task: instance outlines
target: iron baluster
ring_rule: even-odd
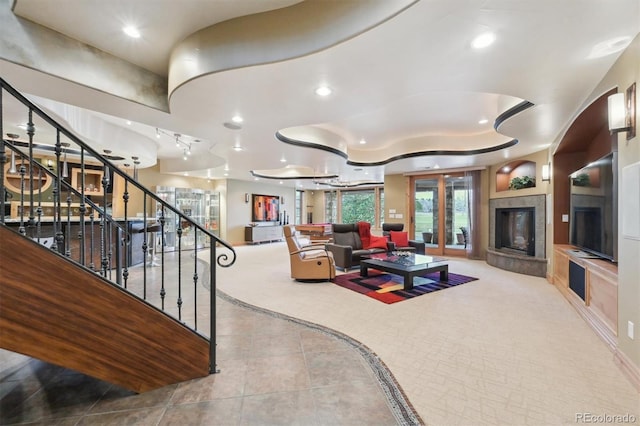
[[[33,138],[35,131],[35,127],[33,123],[33,111],[30,107],[28,115],[27,132],[29,140],[29,160],[29,187],[30,191],[29,198],[29,216],[28,227],[32,230],[31,235],[33,237],[33,228],[35,224],[34,207],[34,175],[33,142]]]
[[[161,225],[161,245],[162,249],[161,262],[161,289],[160,293],[162,310],[164,310],[164,302],[166,293],[165,288],[165,259],[164,255],[165,251],[164,252],[165,240],[165,233],[164,229],[166,220],[165,219],[165,208],[164,203],[161,208],[160,216],[159,220]]]
[[[84,217],[85,211],[85,165],[84,150],[81,146],[80,153],[81,183],[81,193],[79,211],[80,216],[79,221],[78,235],[80,246],[80,251],[79,256],[81,265],[86,265],[85,252],[84,236],[85,234],[85,221]]]
[[[94,213],[93,209],[92,209],[89,216],[90,222],[90,243],[89,241],[90,257],[89,268],[94,271],[95,271],[94,255],[94,246],[93,248],[94,242]]]
[[[106,222],[107,226],[106,232],[107,246],[107,270],[110,281],[112,277],[112,267],[111,269],[113,252],[112,247],[112,242],[113,222],[110,220]]]
[[[194,237],[196,242],[194,249],[194,272],[193,276],[194,288],[194,327],[197,331],[197,293],[198,271],[197,273],[198,257],[197,258],[198,251],[197,238],[198,236],[197,232],[197,228],[194,228]]]
[[[56,158],[56,174],[53,187],[53,204],[54,202],[53,211],[53,233],[54,237],[52,245],[52,250],[59,252],[59,246],[61,246],[63,238],[60,230],[61,226],[60,219],[60,192],[62,187],[61,184],[60,157],[61,152],[60,131],[58,128],[56,132],[55,154]]]
[[[181,320],[181,308],[182,304],[181,291],[181,279],[182,281],[181,268],[182,264],[181,260],[181,256],[182,252],[181,253],[182,231],[182,224],[181,215],[178,215],[178,227],[177,231],[178,243],[178,297],[177,301],[178,313],[178,319]]]
[[[106,255],[105,238],[105,229],[106,225],[105,220],[105,213],[99,213],[100,227],[100,247],[101,269],[101,275],[106,278],[107,259]]]
[[[21,178],[20,204],[20,222],[19,233],[26,236],[26,230],[24,222],[24,201],[25,183],[25,179],[26,169],[21,155],[20,157],[21,161],[21,165],[19,171]]]
[[[128,184],[128,180],[125,180],[124,192],[122,197],[124,204],[125,234],[124,241],[124,246],[126,249],[128,245],[130,245],[130,230],[128,216],[128,203],[129,199]],[[123,277],[124,281],[123,285],[126,290],[127,284],[129,274],[128,267],[128,260],[125,254],[125,260],[124,264]],[[128,253],[128,250],[124,251]]]
[[[71,238],[71,204],[72,200],[71,193],[71,187],[68,188],[68,193],[66,201],[67,205],[67,224],[66,231],[67,231],[65,243],[66,252],[65,253],[67,257],[71,257],[71,250],[70,246]]]
[[[210,296],[210,329],[209,336],[210,334],[209,351],[209,374],[219,373],[216,362],[216,284],[215,267],[217,259],[216,254],[216,244],[212,242],[210,250],[209,264]]]
[[[38,243],[40,243],[41,235],[41,229],[42,207],[42,168],[40,165],[38,168],[38,206],[36,209],[37,220],[36,225],[36,238]]]
[[[143,286],[145,295],[144,299],[146,300],[146,293],[147,271],[147,260],[148,262],[147,255],[148,248],[147,235],[147,206],[146,193],[143,198],[144,199],[143,208],[143,221],[144,219],[143,228],[143,242],[142,246],[143,258]],[[149,264],[151,266],[152,263],[152,259]]]

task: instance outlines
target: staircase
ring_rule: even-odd
[[[131,176],[62,126],[0,78],[0,114],[0,134],[4,135],[5,110],[23,107],[27,123],[28,141],[3,138],[0,148],[0,214],[0,266],[0,347],[78,371],[137,392],[143,392],[216,372],[215,343],[215,301],[216,267],[229,267],[235,262],[235,252],[231,246],[142,186]],[[89,157],[92,164],[99,163],[103,178],[100,183],[105,194],[115,178],[125,187],[120,203],[122,216],[116,219],[87,192],[84,178],[77,188],[65,174],[67,153],[72,153],[79,162],[80,177],[90,168],[84,163]],[[165,241],[160,241],[159,266],[151,268],[149,236],[151,226],[160,227],[159,235],[164,239],[167,216],[179,222],[176,251],[170,255],[177,260],[177,268],[165,268]],[[197,245],[189,250],[182,249],[182,229],[188,229],[195,238],[204,236],[209,246],[209,261],[203,274]],[[143,239],[138,257],[145,260],[133,273],[130,263],[133,238]],[[133,199],[144,206],[144,218],[128,216],[128,206]],[[53,201],[45,206],[42,200],[45,180],[51,180]],[[147,208],[152,202],[159,206],[160,217],[147,218]],[[55,158],[53,166],[35,158],[45,152]],[[58,136],[53,140],[40,140],[36,131]],[[14,185],[6,187],[5,173],[11,173]],[[204,328],[197,319],[209,316]],[[10,209],[17,209],[19,215],[9,215]],[[208,303],[208,312],[197,312]],[[131,226],[134,221],[143,228],[137,229]],[[42,132],[43,125],[51,127]]]

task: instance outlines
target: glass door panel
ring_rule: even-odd
[[[432,178],[415,179],[414,192],[415,207],[414,216],[414,234],[413,239],[425,241],[427,252],[431,251],[438,248],[439,210],[440,199],[439,182],[439,177]]]
[[[445,175],[445,206],[444,211],[445,233],[445,250],[465,250],[465,245],[466,232],[469,228],[469,206],[467,177],[461,175]]]

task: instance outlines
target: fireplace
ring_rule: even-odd
[[[495,229],[495,248],[513,252],[512,253],[530,256],[535,256],[535,207],[524,207],[522,208],[500,208],[496,209],[495,218],[496,222]]]
[[[546,195],[533,195],[531,196],[513,197],[490,199],[489,204],[490,219],[489,224],[489,246],[487,250],[487,263],[505,270],[542,277],[546,276],[547,263],[545,250],[546,238]]]

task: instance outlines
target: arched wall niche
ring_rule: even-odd
[[[603,94],[582,111],[571,124],[558,146],[553,156],[552,182],[554,191],[553,200],[554,209],[553,214],[553,244],[569,244],[569,222],[562,222],[562,214],[569,214],[570,186],[569,175],[573,172],[617,149],[616,144],[616,135],[612,135],[608,130],[607,115],[607,96],[618,92],[617,87]]]
[[[536,162],[525,160],[515,160],[501,166],[496,172],[496,191],[505,191],[513,189],[531,188],[536,186]],[[527,186],[519,187],[519,182],[523,184],[530,181],[531,183]],[[514,183],[513,188],[512,187],[512,182]]]

